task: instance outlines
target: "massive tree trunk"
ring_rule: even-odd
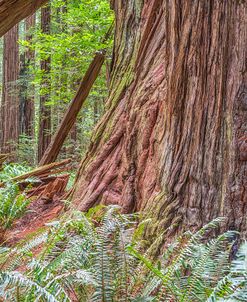
[[[51,139],[51,106],[46,104],[49,101],[51,89],[50,77],[51,63],[51,58],[49,55],[41,61],[42,80],[41,87],[40,98],[39,127],[38,150],[38,161],[40,161],[42,157],[50,143]],[[41,29],[42,33],[46,34],[50,33],[51,14],[51,10],[50,5],[46,7],[41,9]]]
[[[3,64],[3,85],[1,105],[1,119],[0,152],[3,153],[10,153],[15,151],[17,146],[19,134],[19,99],[18,86],[17,82],[19,74],[19,60],[18,29],[18,25],[15,25],[4,37]],[[14,159],[14,153],[13,156]]]
[[[19,23],[21,20],[35,12],[37,9],[47,2],[49,1],[47,0],[0,0],[0,37],[2,36],[15,25]]]
[[[27,49],[21,56],[21,62],[20,75],[21,79],[20,92],[20,132],[29,138],[33,138],[34,134],[34,87],[31,89],[31,83],[32,79],[30,75],[30,66],[34,64],[35,53],[32,49]],[[34,14],[27,18],[26,18],[25,22],[26,40],[30,42],[32,40],[32,36],[29,31],[35,26],[35,14]]]
[[[247,230],[247,92],[246,69],[247,31],[247,8],[246,1],[227,0],[189,0],[185,1],[173,0],[126,0],[112,2],[116,15],[116,31],[110,96],[108,100],[108,110],[96,129],[87,155],[81,164],[72,198],[75,206],[84,211],[98,203],[113,204],[120,204],[125,212],[143,210],[154,219],[146,231],[146,238],[157,238],[158,232],[169,237],[172,233],[188,228],[199,228],[205,223],[218,216],[227,216],[228,220],[225,227],[239,230],[246,234]]]

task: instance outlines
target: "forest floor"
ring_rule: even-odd
[[[73,165],[70,158],[62,161],[36,167],[31,170],[24,171],[17,165],[6,165],[4,169],[2,166],[2,173],[0,185],[2,188],[6,187],[7,183],[10,185],[5,193],[6,195],[13,194],[10,200],[6,197],[6,205],[4,202],[1,210],[6,212],[9,211],[8,216],[14,215],[13,222],[9,228],[2,228],[0,232],[0,240],[10,246],[12,246],[21,241],[28,238],[32,234],[36,233],[43,228],[48,227],[47,223],[52,221],[58,219],[65,206],[65,199],[69,191],[69,181],[72,175]],[[19,196],[28,202],[28,206],[19,214],[16,208],[18,195]],[[2,219],[6,219],[4,215],[2,215]],[[18,188],[15,188],[16,183]]]
[[[45,203],[42,199],[33,200],[29,206],[26,213],[23,216],[16,220],[12,227],[6,232],[5,237],[6,243],[9,245],[13,245],[22,240],[26,238],[31,234],[36,232],[43,227],[45,227],[47,223],[57,218],[64,208],[64,202],[57,198],[49,203]]]

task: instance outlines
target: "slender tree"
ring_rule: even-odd
[[[38,161],[41,159],[51,140],[51,106],[47,105],[47,103],[49,100],[51,87],[50,86],[50,81],[51,59],[49,53],[41,62],[42,81],[41,85],[40,102],[40,115],[39,128],[38,151]],[[50,34],[51,16],[51,10],[50,5],[48,5],[41,9],[41,29],[43,34]]]
[[[34,96],[33,91],[34,93],[34,87],[31,88],[30,66],[34,63],[35,53],[32,49],[28,48],[21,56],[20,73],[21,80],[20,89],[20,132],[29,138],[33,138],[34,134]],[[35,14],[25,19],[25,25],[26,39],[29,43],[32,39],[32,34],[30,34],[30,30],[35,26]]]
[[[3,62],[3,85],[1,105],[1,132],[0,147],[1,153],[13,153],[16,149],[18,142],[19,132],[19,101],[18,84],[17,82],[19,74],[19,56],[18,33],[19,28],[17,24],[9,31],[5,34],[4,39]]]

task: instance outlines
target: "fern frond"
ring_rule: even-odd
[[[16,287],[27,290],[34,290],[36,296],[42,297],[48,302],[58,302],[60,301],[56,299],[56,295],[51,294],[51,293],[41,286],[35,282],[32,281],[22,274],[18,272],[12,271],[14,272],[9,272],[5,271],[7,272],[1,272],[0,275],[0,286],[1,290],[0,292],[5,292],[5,295],[7,295],[11,288]]]

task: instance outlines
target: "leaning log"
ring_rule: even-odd
[[[78,114],[90,91],[93,85],[99,74],[105,58],[105,54],[104,51],[96,53],[96,54],[85,75],[74,98],[71,103],[62,121],[53,137],[51,142],[44,154],[39,164],[40,166],[44,165],[49,164],[55,161],[64,142],[66,138],[73,126],[76,120]]]
[[[41,167],[39,167],[31,171],[13,178],[10,180],[14,181],[18,181],[25,180],[31,177],[40,177],[45,175],[45,176],[54,174],[61,173],[62,171],[61,167],[65,167],[64,168],[63,172],[65,170],[67,171],[67,165],[71,163],[71,159],[67,159],[60,162],[53,163],[48,165],[45,165]],[[59,167],[59,171],[58,169]]]

